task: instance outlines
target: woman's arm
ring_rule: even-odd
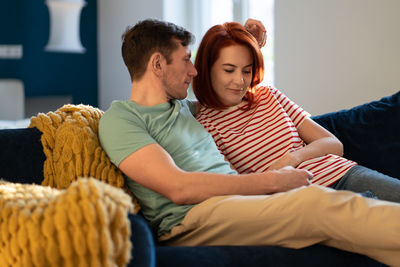
[[[275,169],[279,169],[285,166],[289,166],[296,167],[301,163],[306,160],[312,158],[323,156],[327,154],[333,154],[341,156],[343,155],[343,146],[341,142],[331,133],[315,122],[311,118],[306,118],[302,124],[298,128],[298,132],[300,137],[306,144],[306,146],[300,149],[293,152],[288,153],[283,157],[270,166],[269,170]]]

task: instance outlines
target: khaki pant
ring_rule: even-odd
[[[159,239],[167,245],[176,246],[222,245],[275,245],[292,248],[300,248],[319,243],[349,251],[366,255],[391,266],[400,266],[400,204],[365,198],[357,194],[347,191],[338,191],[315,185],[295,189],[288,192],[262,196],[220,196],[211,198],[199,204],[190,210],[182,222]]]

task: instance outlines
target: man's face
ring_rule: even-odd
[[[167,64],[165,70],[162,81],[168,100],[175,99],[182,99],[186,98],[187,94],[187,90],[192,78],[196,76],[197,72],[192,63],[190,59],[191,57],[191,52],[189,48],[185,46],[182,46],[179,42],[178,47],[170,56],[171,60],[170,64]]]

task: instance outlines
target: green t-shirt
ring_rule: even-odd
[[[236,173],[231,168],[217,148],[210,134],[194,118],[195,104],[187,100],[172,100],[172,101],[154,106],[141,106],[132,101],[114,101],[101,118],[99,128],[99,135],[101,144],[112,162],[117,166],[129,155],[148,144],[157,143],[167,151],[173,159],[176,165],[183,170],[191,172]],[[149,221],[152,228],[157,231],[159,236],[167,232],[174,226],[180,223],[183,218],[194,205],[178,205],[161,195],[142,186],[130,179],[126,178],[127,185],[137,198],[141,206],[144,217]]]

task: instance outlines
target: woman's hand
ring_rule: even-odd
[[[290,166],[294,168],[295,168],[302,162],[300,158],[296,157],[296,154],[293,152],[288,152],[281,158],[272,164],[268,169],[269,170],[276,170],[280,169],[284,167]]]
[[[262,48],[266,43],[267,37],[265,28],[261,21],[249,18],[244,25],[244,26],[248,32],[249,32],[254,36],[258,43],[260,48]]]

